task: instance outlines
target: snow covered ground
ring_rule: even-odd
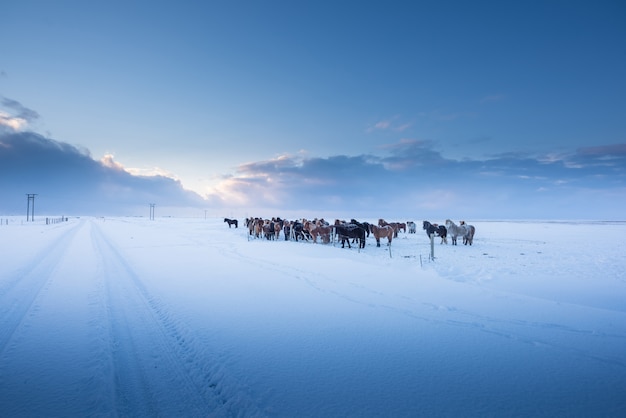
[[[0,416],[115,416],[267,416],[271,417],[332,416],[481,416],[626,416],[626,222],[471,222],[477,229],[474,246],[435,245],[435,262],[428,262],[430,246],[419,219],[417,234],[401,234],[391,245],[377,248],[371,236],[363,250],[319,244],[249,239],[245,228],[230,228],[219,219],[78,218],[46,226],[42,219],[27,223],[23,218],[3,218],[0,227]]]

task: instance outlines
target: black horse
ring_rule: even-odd
[[[291,233],[293,236],[296,242],[300,239],[304,241],[305,240],[307,240],[307,238],[304,231],[304,226],[302,222],[295,220],[291,225]]]
[[[359,222],[354,219],[351,219],[350,223],[358,226],[362,228],[366,231],[366,235],[368,238],[370,234],[370,230],[369,223],[367,222]]]
[[[342,244],[342,248],[344,248],[347,241],[348,247],[351,248],[350,239],[358,239],[359,243],[359,248],[364,248],[366,239],[366,231],[361,227],[355,224],[347,224],[343,225],[334,225],[335,232],[341,240]]]
[[[290,236],[291,230],[291,223],[287,221],[285,223],[284,221],[283,228],[284,240],[287,241],[288,241]]]
[[[429,237],[433,234],[434,234],[442,238],[441,243],[446,243],[447,245],[447,230],[445,226],[441,225],[434,225],[427,221],[423,221],[423,228],[426,232]]]
[[[236,229],[237,227],[238,229],[238,221],[235,219],[224,218],[224,222],[227,223],[228,223],[229,228],[234,224]]]

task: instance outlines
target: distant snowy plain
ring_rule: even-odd
[[[328,244],[251,239],[244,227],[230,228],[220,219],[71,218],[66,222],[48,225],[41,219],[27,223],[23,218],[0,218],[0,384],[0,416],[12,417],[162,416],[167,417],[349,417],[390,416],[395,417],[626,416],[626,222],[472,222],[477,232],[473,246],[435,244],[435,261],[429,262],[430,243],[417,218],[417,234],[400,233],[389,247],[368,238],[365,250]]]

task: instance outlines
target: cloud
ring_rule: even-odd
[[[16,131],[23,130],[30,124],[39,119],[39,114],[35,111],[24,106],[19,102],[15,100],[0,96],[0,104],[3,109],[0,109],[0,128],[4,127]]]
[[[117,171],[124,171],[124,169],[123,165],[119,163],[114,160],[114,156],[111,154],[106,154],[100,161],[101,164],[106,167]]]
[[[623,208],[626,204],[626,143],[582,148],[572,152],[538,156],[513,152],[495,155],[483,160],[459,160],[447,158],[436,150],[434,141],[407,138],[382,146],[379,154],[337,155],[324,158],[311,156],[306,153],[283,154],[267,160],[249,162],[239,165],[234,173],[224,174],[204,199],[195,193],[184,189],[181,182],[167,174],[165,170],[155,169],[160,175],[146,176],[126,167],[109,154],[95,161],[86,150],[27,131],[0,130],[0,214],[23,213],[25,193],[38,193],[38,210],[53,214],[146,214],[149,203],[156,203],[158,207],[170,207],[220,210],[242,216],[316,216],[371,219],[400,217],[414,220],[542,218],[624,219]]]
[[[25,119],[14,117],[4,112],[0,111],[0,128],[4,127],[14,131],[18,131],[24,129],[28,123]]]
[[[374,125],[374,129],[380,129],[382,130],[387,129],[391,126],[391,122],[387,121],[380,121]]]
[[[626,144],[614,144],[609,145],[579,148],[576,152],[575,159],[582,161],[609,163],[611,165],[620,167],[623,169],[626,164]]]
[[[366,133],[371,133],[377,131],[384,131],[403,132],[410,128],[414,124],[411,122],[399,123],[396,121],[400,118],[397,116],[391,119],[387,120],[383,120],[376,122],[373,126],[369,126],[366,130]]]
[[[7,213],[21,213],[23,196],[27,193],[38,193],[38,209],[51,214],[133,214],[151,202],[163,207],[204,207],[205,201],[195,193],[184,189],[179,181],[165,176],[138,176],[130,173],[110,155],[105,156],[100,162],[91,158],[88,152],[62,142],[46,138],[38,134],[28,132],[0,132],[0,211]]]
[[[478,113],[471,111],[463,111],[451,112],[447,111],[445,112],[437,109],[432,111],[424,112],[420,112],[417,116],[421,119],[429,121],[442,122],[451,122],[463,119],[473,119],[477,117]]]
[[[542,157],[516,153],[501,154],[486,160],[449,160],[435,150],[432,141],[405,139],[396,143],[384,146],[385,155],[334,156],[326,158],[306,158],[283,155],[270,160],[241,164],[234,175],[223,181],[208,197],[212,202],[233,203],[240,208],[262,208],[271,216],[278,216],[286,210],[300,211],[301,216],[317,216],[321,213],[332,211],[339,216],[349,217],[360,216],[373,218],[403,214],[407,216],[446,218],[462,217],[487,218],[623,218],[621,207],[626,203],[626,192],[619,200],[614,197],[626,191],[626,177],[623,172],[592,164],[585,165],[583,170],[571,167],[572,161],[591,155],[598,159],[607,155],[618,156],[623,152],[621,146],[582,150],[550,160]]]
[[[432,167],[446,163],[441,154],[433,149],[434,141],[410,139],[402,139],[397,143],[384,145],[380,148],[387,151],[390,155],[380,160],[389,170],[406,170],[426,165]]]

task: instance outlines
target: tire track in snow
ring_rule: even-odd
[[[0,291],[0,354],[4,351],[11,338],[31,308],[65,254],[74,237],[85,221],[81,220],[76,224],[72,224],[68,230],[46,247],[41,250],[27,262],[25,267],[1,282]]]
[[[114,373],[114,394],[118,412],[122,415],[163,416],[263,416],[254,404],[226,378],[219,365],[198,354],[193,347],[192,337],[182,331],[159,301],[152,297],[140,279],[114,245],[95,223],[91,235],[96,249],[101,254],[104,272]]]

